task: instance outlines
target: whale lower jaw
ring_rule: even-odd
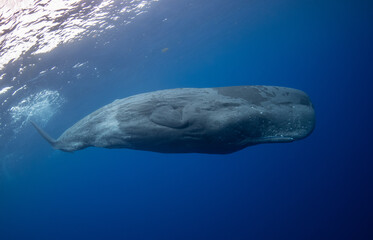
[[[294,137],[286,136],[268,136],[270,137],[265,137],[257,139],[256,138],[256,142],[269,143],[283,143],[292,142],[296,140]]]
[[[297,140],[296,138],[288,136],[268,136],[268,137],[250,138],[245,140],[241,142],[241,145],[245,145],[247,146],[260,144],[267,143],[288,143]]]

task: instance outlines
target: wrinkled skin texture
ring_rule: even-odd
[[[75,151],[91,146],[109,148],[126,148],[166,153],[198,153],[221,154],[231,153],[252,145],[263,143],[289,142],[304,138],[313,131],[315,124],[315,115],[312,103],[307,95],[302,91],[289,88],[266,86],[237,86],[233,87],[209,88],[189,88],[164,90],[141,94],[118,100],[101,108],[85,117],[67,130],[56,140],[52,139],[36,126],[38,131],[51,143],[54,148],[66,151]]]

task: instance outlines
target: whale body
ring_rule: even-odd
[[[249,146],[264,143],[277,143],[290,142],[305,138],[313,131],[315,124],[315,114],[313,106],[308,96],[302,91],[290,88],[270,86],[234,86],[230,87],[206,88],[184,88],[164,90],[140,94],[117,100],[103,107],[88,115],[69,128],[56,140],[52,138],[34,123],[32,123],[37,130],[55,149],[70,152],[93,146],[107,148],[125,148],[165,153],[192,153],[225,154],[235,152]]]

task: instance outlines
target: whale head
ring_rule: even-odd
[[[229,97],[243,99],[248,106],[242,115],[242,121],[239,121],[239,130],[247,137],[243,142],[248,145],[253,145],[261,143],[271,143],[290,142],[304,138],[311,134],[315,126],[315,113],[314,108],[307,94],[299,90],[290,88],[266,86],[246,86],[239,88],[216,88],[219,94]]]
[[[314,108],[307,94],[299,90],[282,88],[280,89],[268,89],[266,94],[265,101],[261,102],[253,117],[256,128],[257,137],[256,142],[259,143],[268,143],[291,142],[305,138],[311,134],[315,126],[315,113]]]

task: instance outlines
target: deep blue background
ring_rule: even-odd
[[[113,66],[118,70],[102,73],[108,81],[80,82],[63,90],[69,101],[62,114],[45,128],[55,137],[84,115],[115,99],[141,92],[172,87],[200,87],[261,84],[266,85],[278,85],[302,89],[310,95],[317,113],[317,125],[312,135],[304,140],[288,144],[259,145],[228,155],[176,154],[164,154],[127,150],[89,149],[72,154],[49,151],[49,146],[30,128],[29,133],[38,148],[22,146],[23,150],[34,154],[15,175],[11,180],[0,183],[0,239],[276,239],[373,239],[372,226],[372,138],[373,22],[373,9],[371,1],[323,0],[317,1],[286,1],[279,3],[264,1],[260,4],[248,1],[211,1],[176,1],[164,0],[126,29],[126,35],[107,36],[112,40],[112,46],[92,52],[88,44],[65,47],[71,51],[52,51],[48,61],[79,58],[83,55],[99,65]],[[126,46],[131,46],[132,52],[120,51]],[[157,20],[166,18],[166,24],[157,24]],[[81,95],[81,87],[85,87],[86,95]],[[159,50],[165,47],[170,49],[164,53]],[[125,78],[122,82],[111,80]]]

